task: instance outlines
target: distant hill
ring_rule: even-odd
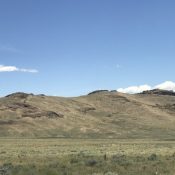
[[[154,89],[153,90],[145,91],[144,91],[140,94],[147,94],[160,95],[166,95],[175,96],[175,92],[166,90]]]
[[[95,91],[84,96],[70,98],[46,96],[44,94],[38,95],[22,93],[14,93],[0,99],[0,137],[26,137],[30,138],[49,137],[82,138],[131,138],[129,139],[135,138],[142,139],[146,138],[157,139],[175,139],[175,93],[170,91],[154,90],[144,92],[140,94],[125,94],[114,91],[101,90],[103,91]]]

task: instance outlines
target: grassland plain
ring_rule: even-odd
[[[0,138],[0,174],[3,175],[175,175],[175,141],[145,140],[138,140],[100,139],[14,139]]]

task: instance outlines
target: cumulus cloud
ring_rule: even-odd
[[[166,81],[166,82],[159,84],[153,87],[152,87],[148,85],[135,86],[131,86],[126,88],[121,88],[117,89],[118,92],[127,93],[133,94],[138,93],[140,93],[147,90],[156,89],[167,90],[171,90],[175,92],[175,83],[171,81]]]
[[[167,81],[154,87],[156,89],[169,90],[175,91],[175,83],[171,81]]]
[[[127,88],[121,88],[117,89],[118,92],[127,93],[133,94],[136,93],[140,93],[147,90],[151,90],[151,86],[147,85],[143,85],[139,86],[131,86]]]
[[[21,72],[37,73],[38,71],[39,70],[33,69],[29,69],[19,68],[15,66],[8,66],[0,65],[0,72],[12,72],[16,71]]]

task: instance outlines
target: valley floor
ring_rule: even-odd
[[[12,139],[0,138],[0,175],[175,175],[175,141],[144,140],[127,140],[105,139]]]

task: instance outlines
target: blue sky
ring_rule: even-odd
[[[175,1],[173,0],[32,0],[28,1],[20,0],[0,0],[0,69],[9,70],[0,72],[0,96],[17,91],[31,92],[36,93],[43,93],[51,95],[68,96],[75,96],[85,94],[90,91],[98,89],[116,89],[129,86],[146,84],[153,86],[165,81],[175,81],[175,71],[174,67],[175,63]]]

